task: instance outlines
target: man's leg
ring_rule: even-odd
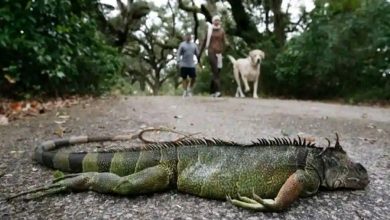
[[[187,90],[188,85],[188,81],[190,81],[186,78],[183,78],[182,83],[183,90]]]
[[[187,91],[188,83],[186,68],[182,67],[181,70],[182,83],[183,91],[183,97],[189,96],[188,95]]]
[[[195,68],[191,68],[191,71],[189,73],[189,77],[190,79],[188,91],[188,96],[192,96],[192,89],[195,83],[196,79],[196,70]]]

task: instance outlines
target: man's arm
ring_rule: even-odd
[[[176,57],[177,65],[181,64],[180,63],[181,56],[182,52],[182,45],[181,42],[177,51]]]

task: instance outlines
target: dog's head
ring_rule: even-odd
[[[265,55],[263,51],[257,49],[255,50],[250,51],[249,56],[251,60],[252,65],[255,66],[261,64],[262,59],[264,59]]]

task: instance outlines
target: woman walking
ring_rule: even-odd
[[[221,85],[220,74],[222,67],[222,53],[224,52],[227,42],[224,29],[221,26],[221,18],[217,15],[212,18],[212,24],[209,24],[206,36],[202,45],[201,54],[206,47],[206,55],[208,56],[208,60],[212,71],[212,76],[210,88],[210,92],[213,97],[221,97]]]

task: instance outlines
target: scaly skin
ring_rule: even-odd
[[[210,199],[226,199],[236,206],[262,211],[280,211],[285,209],[300,196],[310,196],[317,192],[320,186],[331,189],[342,188],[363,189],[368,183],[367,171],[361,165],[350,160],[339,144],[338,137],[334,148],[319,148],[310,143],[306,143],[299,138],[295,140],[274,138],[270,140],[262,139],[250,145],[245,145],[213,139],[197,139],[182,141],[177,143],[153,144],[133,149],[127,149],[108,152],[73,152],[69,153],[54,151],[58,148],[72,144],[99,141],[105,141],[128,140],[127,136],[91,138],[82,137],[45,142],[35,150],[34,159],[42,164],[55,169],[76,174],[71,174],[55,179],[53,183],[48,186],[28,191],[9,197],[9,199],[29,194],[31,199],[68,190],[78,191],[89,190],[105,193],[124,195],[135,195],[172,189]]]

